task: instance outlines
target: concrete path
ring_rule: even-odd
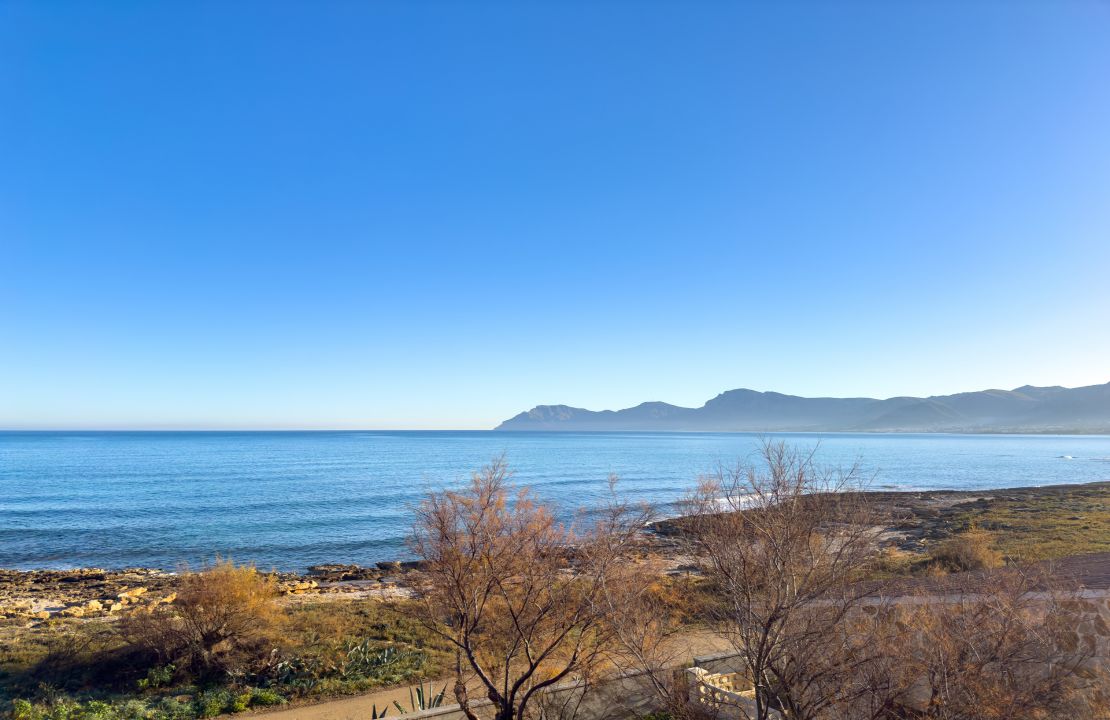
[[[375,706],[379,712],[388,707],[386,718],[395,720],[402,716],[392,702],[396,701],[408,711],[410,703],[409,686],[353,696],[261,712],[267,720],[370,720]],[[691,660],[696,656],[709,655],[727,650],[728,644],[717,636],[707,633],[691,633],[675,640],[680,644],[674,654]],[[453,678],[446,678],[430,683],[436,693],[447,683],[447,690],[444,705],[454,705]],[[472,682],[468,682],[472,699],[484,698],[484,692]]]

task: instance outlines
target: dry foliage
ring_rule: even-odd
[[[943,541],[930,553],[932,561],[940,569],[947,572],[955,572],[984,570],[998,568],[1004,566],[1004,559],[1001,553],[995,549],[994,535],[988,531],[974,525],[966,531]]]
[[[811,455],[804,455],[780,442],[764,442],[758,465],[742,465],[704,480],[690,503],[693,515],[687,533],[704,572],[719,596],[705,611],[747,665],[756,691],[754,717],[761,720],[771,717],[776,710],[789,718],[820,718],[825,709],[846,701],[844,694],[854,689],[843,681],[870,648],[866,643],[855,643],[847,622],[866,594],[857,581],[868,566],[874,552],[874,519],[859,493],[856,469],[845,472],[817,469]]]
[[[217,560],[215,564],[199,572],[186,573],[181,578],[176,600],[172,605],[155,606],[149,613],[133,613],[122,622],[120,630],[129,645],[149,651],[160,663],[172,663],[180,670],[201,678],[235,671],[264,654],[273,640],[274,632],[284,617],[277,605],[278,590],[274,579],[257,571],[253,566],[238,566],[230,561]]]
[[[887,659],[885,685],[880,692],[888,699],[888,709],[876,717],[940,720],[1039,720],[1058,717],[1095,718],[1100,711],[1090,704],[1096,696],[1085,669],[1092,651],[1080,643],[1076,633],[1082,601],[1072,592],[1052,587],[1048,576],[1013,570],[967,576],[961,586],[924,587],[913,594],[892,599],[883,612],[885,632],[882,654]]]
[[[756,692],[753,705],[724,709],[726,714],[763,720],[777,716],[789,720],[1039,720],[1105,717],[1095,678],[1088,673],[1091,651],[1075,633],[1083,606],[1077,594],[1053,585],[1049,574],[987,569],[1002,564],[989,533],[974,528],[942,547],[940,556],[951,570],[974,568],[980,572],[884,585],[859,581],[875,558],[874,520],[859,494],[854,472],[819,470],[807,456],[778,443],[764,443],[760,464],[723,472],[703,482],[691,504],[694,512],[685,529],[713,591],[703,612],[731,642],[750,673]]]
[[[613,642],[613,627],[605,621],[611,606],[606,603],[606,590],[629,581],[627,565],[644,518],[632,509],[615,504],[589,531],[579,534],[557,522],[547,508],[533,501],[525,490],[511,490],[505,460],[498,460],[474,475],[467,489],[431,494],[418,509],[413,548],[428,564],[429,585],[423,598],[423,614],[428,625],[456,648],[455,697],[469,720],[478,720],[467,693],[467,675],[474,675],[494,708],[496,720],[514,720],[542,716],[572,716]],[[558,707],[540,696],[546,687],[575,680],[584,692],[566,693],[567,703]]]
[[[675,684],[675,669],[688,661],[688,648],[680,636],[692,630],[689,614],[692,604],[683,583],[665,579],[662,563],[650,557],[636,563],[628,563],[619,569],[605,586],[599,600],[603,605],[606,628],[611,639],[610,662],[617,668],[642,672],[665,708],[673,715],[680,712],[686,700],[686,688]]]

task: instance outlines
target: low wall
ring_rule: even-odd
[[[1068,607],[1076,611],[1080,619],[1075,628],[1074,647],[1066,647],[1065,650],[1080,650],[1091,655],[1088,665],[1090,669],[1110,673],[1110,591],[1088,592],[1068,604],[1074,603],[1074,607]]]

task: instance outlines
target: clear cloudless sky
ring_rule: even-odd
[[[1110,4],[1101,1],[1017,2],[423,2],[46,2],[0,2],[0,428],[484,428],[535,404],[559,402],[601,410],[657,399],[695,407],[727,388],[745,387],[808,395],[923,395],[1031,384],[1083,385],[1110,381]]]

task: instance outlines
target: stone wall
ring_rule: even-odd
[[[1080,616],[1080,621],[1077,625],[1074,639],[1075,646],[1065,648],[1065,650],[1079,650],[1092,655],[1087,664],[1090,670],[1110,673],[1110,591],[1088,591],[1075,601],[1074,608]]]

